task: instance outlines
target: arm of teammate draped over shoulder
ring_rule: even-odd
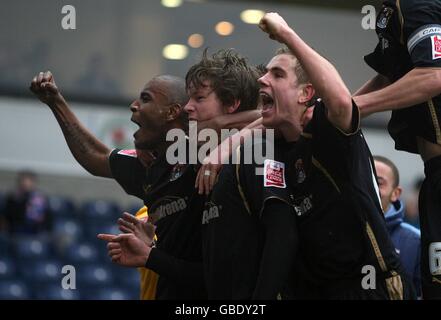
[[[198,190],[200,194],[204,194],[208,195],[211,191],[217,178],[219,172],[223,164],[227,163],[233,151],[237,149],[237,147],[243,144],[245,140],[251,137],[254,129],[263,129],[262,119],[261,117],[249,124],[233,135],[221,142],[204,160],[196,178],[195,182],[195,186]],[[209,175],[205,175],[206,170],[212,173]]]
[[[111,178],[112,176],[108,159],[110,149],[101,142],[91,133],[84,127],[75,115],[70,109],[66,101],[55,83],[53,75],[49,72],[40,72],[32,81],[30,88],[33,93],[38,97],[40,101],[48,105],[52,111],[59,124],[69,148],[77,162],[92,175]]]

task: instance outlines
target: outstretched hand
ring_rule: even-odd
[[[118,223],[120,231],[127,233],[131,233],[141,240],[150,247],[152,246],[154,240],[156,227],[151,223],[150,223],[148,219],[144,220],[141,220],[130,214],[126,212],[124,212],[121,218],[118,219]]]
[[[151,249],[150,247],[132,233],[115,235],[107,234],[99,234],[97,238],[108,242],[107,247],[109,256],[110,256],[113,262],[118,264],[122,266],[131,267],[144,267],[149,256]]]

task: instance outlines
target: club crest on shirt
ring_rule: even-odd
[[[300,184],[304,182],[306,178],[306,174],[304,168],[303,160],[302,159],[298,159],[295,163],[295,168],[296,172],[297,182],[298,183]]]
[[[285,175],[285,165],[283,162],[279,162],[274,160],[266,159],[264,162],[264,186],[269,187],[286,188]]]
[[[180,177],[181,177],[184,172],[185,166],[185,165],[180,164],[176,164],[173,168],[171,173],[170,176],[169,181],[171,182],[176,180]]]
[[[383,8],[377,19],[377,24],[376,24],[378,28],[382,29],[386,28],[391,17],[393,13],[393,8],[387,7],[383,7]]]
[[[432,50],[432,58],[433,60],[440,59],[441,57],[441,36],[436,35],[432,35],[434,36],[431,36]]]

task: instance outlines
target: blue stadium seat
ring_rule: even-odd
[[[0,256],[8,256],[10,253],[10,242],[9,237],[5,234],[0,233]]]
[[[65,252],[65,259],[75,265],[79,263],[92,263],[97,261],[100,257],[97,247],[94,243],[83,242],[79,243],[75,243],[70,246]]]
[[[29,262],[21,264],[19,268],[21,273],[28,283],[39,284],[37,285],[52,283],[54,284],[57,283],[61,286],[61,281],[63,276],[62,271],[61,273],[63,264],[57,260],[41,260],[33,262]]]
[[[0,280],[10,279],[14,277],[16,273],[16,267],[14,262],[9,258],[5,256],[0,256]]]
[[[51,247],[48,240],[41,238],[24,236],[18,238],[14,240],[15,245],[14,246],[14,252],[17,259],[22,260],[37,260],[44,259],[48,258],[51,254]]]
[[[94,292],[94,296],[88,296],[89,299],[100,300],[134,300],[136,299],[140,296],[127,290],[122,289],[118,288],[110,287],[106,288],[100,289]]]
[[[57,218],[59,219],[55,219],[54,224],[54,232],[53,230],[54,235],[58,236],[67,237],[75,239],[79,239],[82,235],[82,229],[81,225],[77,220],[70,218]]]
[[[87,223],[91,221],[95,222],[104,221],[110,222],[115,220],[115,217],[120,214],[120,209],[114,202],[101,200],[94,201],[87,201],[82,207],[83,220]]]
[[[87,265],[81,265],[77,267],[76,266],[77,285],[80,290],[92,290],[104,287],[105,286],[109,287],[113,285],[113,277],[111,273],[110,268],[99,264],[89,264]]]
[[[69,199],[64,197],[58,196],[51,196],[48,198],[49,202],[49,208],[50,208],[52,212],[54,217],[64,216],[65,217],[75,217],[77,213],[76,208],[72,200]]]
[[[84,228],[86,231],[87,237],[92,241],[98,240],[97,239],[97,234],[103,233],[110,234],[117,234],[121,233],[118,228],[117,221],[115,220],[114,222],[110,223],[85,223]]]
[[[29,289],[23,281],[13,279],[9,280],[0,280],[0,300],[18,300],[29,299],[31,298]]]
[[[54,246],[60,256],[65,256],[65,252],[72,244],[77,243],[82,241],[83,234],[83,230],[81,225],[76,219],[61,217],[57,217],[54,221],[53,235],[54,241]]]
[[[138,293],[139,293],[140,285],[140,276],[138,270],[134,268],[130,268],[122,267],[118,265],[113,265],[112,270],[113,276],[118,286],[125,288],[130,291],[134,291]]]
[[[55,284],[53,285],[48,285],[43,287],[35,293],[36,298],[42,300],[79,300],[81,297],[80,293],[78,289],[72,290],[67,289],[63,289],[60,284],[56,285]]]

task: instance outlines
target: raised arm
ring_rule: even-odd
[[[40,72],[32,81],[30,88],[33,93],[39,98],[39,100],[49,106],[58,122],[66,140],[68,146],[74,157],[81,166],[93,175],[98,176],[112,178],[112,174],[110,169],[108,157],[111,150],[102,143],[91,133],[83,126],[75,115],[70,109],[55,83],[53,75],[49,72]]]
[[[352,105],[351,94],[333,65],[305,43],[296,33],[293,29],[291,29],[283,18],[276,13],[268,13],[262,19],[259,26],[263,31],[269,34],[270,38],[278,41],[286,45],[293,53],[302,65],[315,89],[318,96],[322,98],[327,109],[327,115],[329,120],[337,127],[346,132],[351,131],[352,109]]]

